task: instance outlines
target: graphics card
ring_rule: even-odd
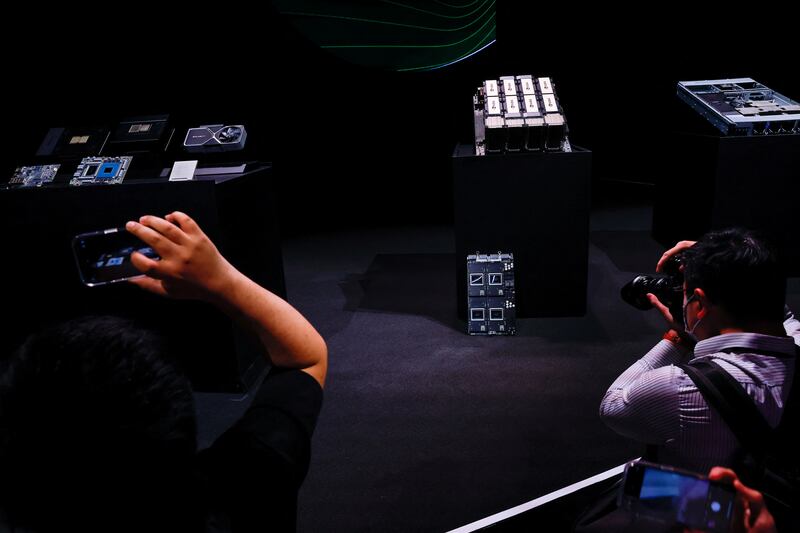
[[[189,129],[184,140],[184,147],[189,152],[208,152],[231,151],[240,150],[244,148],[247,134],[243,125],[208,125]]]

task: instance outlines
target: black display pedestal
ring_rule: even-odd
[[[576,316],[585,314],[587,285],[591,160],[591,151],[573,147],[574,152],[540,152],[499,155],[475,156],[473,145],[458,145],[453,154],[456,260],[459,317],[466,318],[466,258],[469,253],[514,253],[517,317]]]
[[[71,238],[79,233],[120,226],[145,214],[163,216],[177,209],[192,216],[232,264],[260,284],[285,298],[282,257],[272,202],[271,166],[263,165],[239,175],[197,181],[171,182],[161,179],[132,181],[118,185],[0,190],[0,244],[4,252],[0,267],[0,277],[3,281],[3,323],[0,339],[1,358],[31,333],[50,323],[88,314],[112,314],[130,317],[164,335],[170,350],[199,391],[242,391],[248,389],[263,371],[265,362],[257,340],[242,332],[223,314],[210,305],[198,302],[169,300],[145,292],[125,283],[89,288],[80,283],[71,248]]]
[[[696,239],[709,230],[737,226],[759,230],[771,238],[777,245],[791,273],[800,274],[800,235],[795,229],[800,221],[800,211],[797,206],[800,195],[800,135],[790,135],[731,137],[685,133],[676,133],[671,136],[667,151],[668,156],[657,178],[653,222],[653,236],[664,245],[673,245],[677,240]]]

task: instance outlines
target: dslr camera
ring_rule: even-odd
[[[663,274],[647,275],[639,274],[621,288],[621,296],[623,300],[637,309],[647,310],[653,307],[647,297],[647,293],[652,293],[665,305],[670,309],[672,316],[680,319],[682,312],[684,278],[681,270],[682,258],[678,253],[663,265]]]

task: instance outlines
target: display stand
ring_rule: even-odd
[[[469,253],[514,253],[517,317],[580,316],[586,312],[591,161],[591,151],[573,147],[573,152],[527,152],[499,155],[475,156],[473,145],[457,145],[453,155],[456,261],[455,273],[458,290],[458,311],[461,318],[466,318],[466,258]]]
[[[687,133],[673,133],[665,150],[667,156],[657,176],[653,221],[653,237],[666,246],[670,246],[679,240],[696,239],[709,230],[738,226],[761,231],[776,243],[791,273],[800,274],[800,234],[793,230],[800,221],[800,210],[796,207],[800,193],[800,135],[788,135],[725,137]]]

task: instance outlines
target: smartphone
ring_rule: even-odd
[[[688,471],[640,460],[631,462],[626,465],[618,502],[620,507],[628,510],[637,515],[643,515],[670,524],[681,524],[689,528],[715,532],[730,531],[734,511],[735,491],[731,484],[709,480],[706,476]]]
[[[159,260],[160,258],[152,248],[123,228],[112,228],[103,230],[76,235],[73,239],[72,246],[82,284],[92,287],[123,281],[142,275],[131,262],[130,257],[133,252],[137,251],[152,259]]]

